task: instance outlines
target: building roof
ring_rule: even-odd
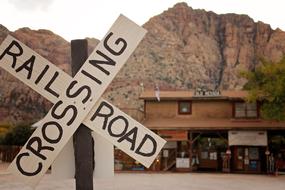
[[[285,122],[270,121],[258,119],[254,120],[229,119],[217,119],[197,120],[181,118],[147,118],[143,123],[145,126],[153,130],[167,129],[168,130],[228,130],[243,129],[250,130],[271,129],[276,130],[280,129],[284,130],[285,128]]]
[[[247,91],[239,90],[225,90],[220,92],[221,94],[217,96],[196,96],[194,95],[194,91],[161,91],[159,92],[159,96],[161,100],[181,100],[200,99],[245,99],[248,94],[248,92]],[[156,98],[155,91],[153,90],[149,91],[145,91],[141,94],[140,99],[151,100],[155,100]]]

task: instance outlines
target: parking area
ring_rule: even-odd
[[[94,190],[272,190],[284,190],[285,186],[285,175],[277,176],[258,175],[228,174],[200,173],[117,173],[114,177],[106,179],[94,179]],[[46,174],[36,189],[39,190],[75,190],[74,180],[71,179],[67,180],[60,180],[56,181],[50,178],[49,174]],[[9,174],[2,173],[0,176],[0,189],[3,190],[30,190],[31,188],[22,184],[23,183],[18,182]]]

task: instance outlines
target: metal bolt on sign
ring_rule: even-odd
[[[34,187],[36,186],[56,157],[77,129],[81,123],[104,137],[113,144],[138,161],[147,167],[149,167],[164,145],[166,141],[102,98],[101,96],[112,80],[137,46],[147,31],[124,16],[120,15],[102,40],[88,58],[73,78],[61,70],[38,54],[16,39],[9,35],[7,37],[0,46],[0,66],[53,103],[52,107],[47,114],[41,121],[41,126],[37,128],[8,168],[9,171],[20,180]]]

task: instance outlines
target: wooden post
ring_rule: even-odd
[[[193,149],[192,151],[193,147],[193,143],[192,141],[193,139],[193,135],[192,131],[189,131],[189,141],[188,139],[189,147],[189,155],[190,169],[191,173],[193,170],[192,163],[193,151],[192,153]]]
[[[90,129],[85,126],[86,125],[81,124],[76,131],[73,136],[74,147],[75,161],[75,172],[76,186],[76,190],[93,190],[93,179],[94,157],[94,144]],[[88,57],[88,44],[87,40],[71,40],[71,53],[72,65],[71,63],[72,77],[76,74]]]

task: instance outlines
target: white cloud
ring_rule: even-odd
[[[102,38],[116,18],[121,13],[140,25],[144,24],[151,17],[159,14],[178,3],[180,0],[0,0],[0,23],[11,30],[15,30],[21,27],[29,27],[32,29],[48,29],[60,35],[68,40],[87,37],[94,37],[98,39]],[[258,0],[182,0],[187,2],[188,5],[195,9],[204,9],[208,11],[213,11],[219,14],[228,13],[246,14],[253,18],[256,22],[259,20],[271,25],[274,29],[278,27],[285,30],[284,20],[285,16],[283,9],[284,0],[266,0],[262,1]]]
[[[47,11],[50,6],[53,2],[55,0],[10,0],[10,3],[14,5],[15,7],[16,8],[21,11],[24,10],[22,11],[38,10]]]

